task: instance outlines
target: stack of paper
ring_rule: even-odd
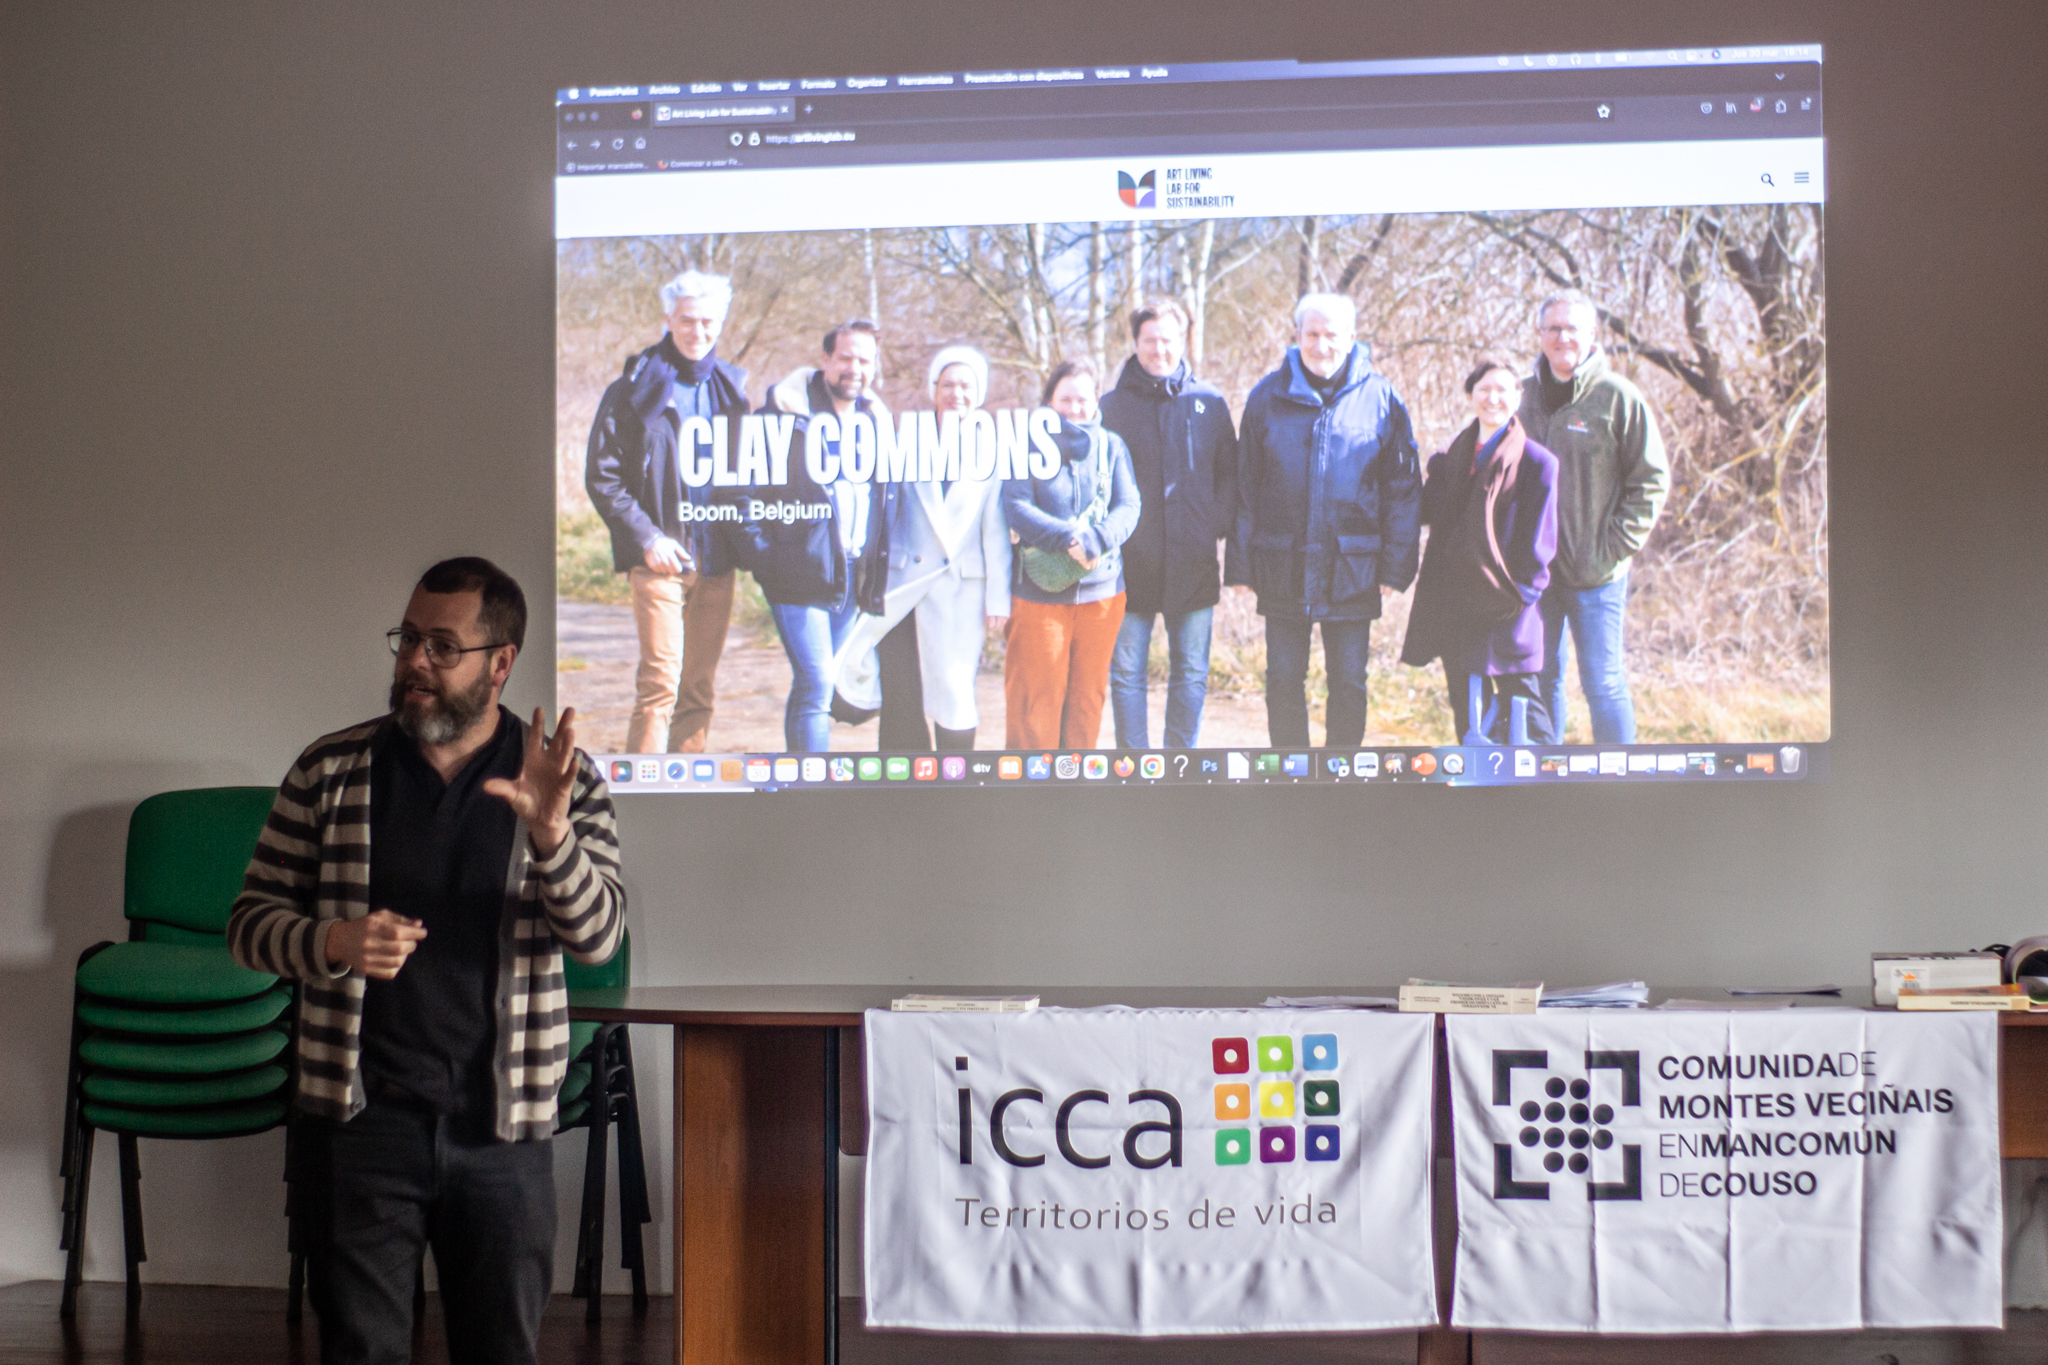
[[[1638,980],[1574,988],[1544,989],[1539,1004],[1541,1009],[1566,1008],[1632,1009],[1648,1006],[1649,992],[1646,983]]]
[[[1037,995],[981,997],[913,994],[892,1000],[891,1010],[895,1012],[968,1012],[1021,1013],[1035,1010],[1040,1005]]]

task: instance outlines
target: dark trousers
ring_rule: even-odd
[[[1308,617],[1266,616],[1266,703],[1271,741],[1275,746],[1309,747],[1310,737],[1306,684],[1310,661],[1312,621]],[[1362,743],[1367,721],[1367,677],[1370,658],[1371,620],[1320,621],[1328,684],[1325,748],[1352,749]]]
[[[922,691],[921,657],[916,630],[916,617],[913,611],[886,634],[876,647],[881,698],[877,751],[892,753],[925,752],[933,749],[933,739],[926,717]]]
[[[1499,697],[1498,715],[1488,737],[1495,744],[1509,743],[1512,699],[1519,696],[1527,700],[1527,732],[1532,743],[1543,743],[1549,728],[1548,714],[1544,704],[1544,690],[1538,673],[1482,676],[1481,701],[1482,715],[1493,697]],[[1470,726],[1468,676],[1460,675],[1450,680],[1448,690],[1454,725],[1453,743],[1461,743]]]
[[[323,1365],[403,1365],[411,1359],[415,1286],[425,1248],[434,1250],[452,1365],[531,1365],[550,1289],[557,1217],[550,1141],[504,1142],[458,1136],[445,1116],[385,1103],[374,1103],[348,1123],[301,1119],[294,1128],[294,1199],[306,1239],[309,1291],[318,1319]]]

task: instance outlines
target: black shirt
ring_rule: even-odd
[[[1348,379],[1351,360],[1347,354],[1345,362],[1329,376],[1325,377],[1317,375],[1304,364],[1303,369],[1310,383],[1325,405],[1329,404],[1337,393],[1344,387]]]
[[[1554,378],[1546,358],[1540,365],[1539,370],[1542,402],[1546,415],[1552,415],[1572,401],[1575,384],[1575,380],[1559,380]]]
[[[446,784],[410,737],[389,721],[372,740],[370,906],[422,921],[428,932],[393,980],[367,981],[361,1035],[361,1070],[370,1099],[401,1103],[478,1122],[489,1133],[495,1114],[494,1051],[497,1031],[500,945],[516,819],[504,801],[481,790],[488,777],[517,778],[524,755],[523,729],[517,719],[501,707],[497,734]]]

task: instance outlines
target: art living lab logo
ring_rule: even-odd
[[[1562,1066],[1551,1075],[1547,1050],[1494,1049],[1492,1055],[1492,1106],[1508,1110],[1519,1123],[1511,1141],[1495,1141],[1493,1197],[1498,1200],[1549,1200],[1552,1194],[1550,1180],[1517,1178],[1518,1147],[1533,1156],[1541,1149],[1540,1168],[1552,1175],[1564,1170],[1585,1178],[1586,1198],[1593,1201],[1642,1200],[1641,1144],[1618,1144],[1612,1128],[1619,1109],[1641,1109],[1639,1052],[1586,1050],[1579,1075]],[[1601,1180],[1595,1165],[1611,1168],[1610,1152],[1618,1146],[1620,1179]]]
[[[1334,1034],[1278,1035],[1212,1038],[1209,1061],[1215,1077],[1210,1098],[1218,1126],[1213,1139],[1213,1164],[1219,1167],[1248,1166],[1255,1155],[1261,1165],[1339,1161],[1342,1149],[1338,1038]],[[975,1165],[979,1131],[985,1122],[987,1148],[1008,1165],[1027,1168],[1044,1165],[1048,1154],[1027,1142],[1016,1120],[1053,1105],[1053,1147],[1063,1161],[1078,1168],[1095,1169],[1111,1166],[1118,1148],[1094,1151],[1076,1142],[1076,1123],[1095,1133],[1105,1126],[1082,1109],[1097,1105],[1115,1110],[1108,1089],[1081,1088],[1054,1103],[1037,1087],[1006,1089],[983,1108],[968,1080],[969,1058],[957,1055],[953,1063],[957,1079],[957,1153],[959,1165]],[[1126,1164],[1141,1170],[1183,1166],[1185,1119],[1180,1097],[1160,1088],[1132,1090],[1108,1126],[1126,1124],[1119,1150]]]
[[[1136,179],[1127,171],[1118,171],[1118,196],[1126,208],[1148,209],[1156,206],[1156,170],[1148,170]]]

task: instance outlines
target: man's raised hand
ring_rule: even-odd
[[[553,737],[545,736],[543,712],[537,707],[527,732],[523,764],[517,781],[494,777],[485,782],[482,790],[505,801],[528,827],[535,849],[544,859],[553,855],[570,833],[569,808],[577,764],[573,708],[564,709]]]

